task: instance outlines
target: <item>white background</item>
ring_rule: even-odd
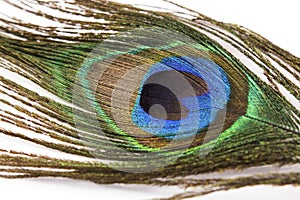
[[[260,34],[268,39],[275,44],[289,51],[300,58],[300,22],[299,24],[300,17],[300,1],[296,0],[253,0],[249,1],[233,0],[175,0],[182,5],[189,7],[217,20],[225,22],[233,23],[244,26]]]

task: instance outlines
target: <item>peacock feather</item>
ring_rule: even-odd
[[[4,0],[5,4],[34,17],[35,21],[28,21],[4,15],[0,20],[0,60],[0,129],[1,137],[40,148],[36,153],[12,146],[0,147],[0,177],[13,178],[58,177],[87,180],[100,184],[134,184],[175,185],[194,188],[201,187],[202,191],[194,190],[177,195],[171,198],[185,198],[222,190],[258,184],[269,184],[280,185],[300,183],[299,163],[300,159],[299,143],[300,139],[299,87],[300,59],[273,44],[259,35],[243,27],[216,21],[197,12],[183,8],[185,12],[158,12],[108,1],[34,1],[24,0],[16,1]],[[276,171],[262,173],[253,173],[248,176],[223,177],[224,172],[236,170],[259,169],[279,165]],[[209,174],[218,174],[212,178]]]

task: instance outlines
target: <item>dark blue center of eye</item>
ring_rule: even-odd
[[[219,110],[225,108],[229,100],[230,90],[230,85],[226,75],[222,68],[212,61],[205,58],[179,57],[168,57],[153,65],[145,76],[141,84],[139,91],[139,95],[132,111],[132,120],[136,125],[145,131],[151,133],[156,136],[163,137],[167,139],[189,137],[206,127],[214,120]],[[187,81],[182,81],[182,77]]]
[[[186,107],[182,105],[180,101],[172,91],[166,87],[162,85],[153,83],[151,83],[143,86],[143,87],[140,100],[140,105],[147,114],[151,115],[151,116],[159,119],[174,120],[179,120],[182,118],[186,118],[188,111]],[[159,109],[162,105],[163,109]],[[161,105],[158,107],[159,106],[154,107],[156,105]],[[182,117],[181,112],[184,116]]]
[[[183,105],[181,99],[190,97],[202,95],[207,93],[207,86],[203,79],[188,72],[182,72],[174,70],[169,70],[156,73],[150,76],[144,83],[140,96],[140,101],[139,103],[143,110],[153,117],[161,119],[174,120],[178,120],[183,119],[187,117],[189,111],[187,107]],[[181,82],[183,78],[188,82],[188,87]],[[160,110],[157,108],[161,107],[165,108]],[[172,88],[166,87],[171,84]],[[162,85],[162,83],[169,83],[166,85]],[[152,107],[156,105],[161,105],[158,107]]]

